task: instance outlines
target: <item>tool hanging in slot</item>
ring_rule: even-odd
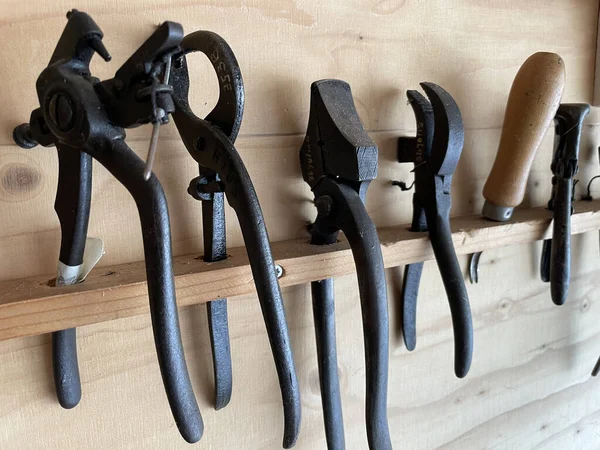
[[[309,184],[315,196],[314,202],[318,213],[315,221],[310,228],[312,245],[327,245],[335,243],[341,229],[350,243],[357,271],[362,313],[366,372],[366,425],[369,448],[381,450],[391,449],[387,415],[388,349],[389,326],[385,275],[380,245],[376,229],[364,206],[368,185],[377,175],[378,149],[365,131],[357,114],[349,85],[341,80],[323,80],[312,83],[309,119],[306,136],[300,151],[300,161],[304,180]],[[329,449],[345,449],[342,411],[337,366],[335,327],[333,278],[311,283],[321,393],[327,442]]]
[[[91,75],[88,65],[95,52],[108,59],[108,54],[101,41],[103,34],[88,14],[74,10],[67,15],[68,21],[49,63],[37,80],[36,89],[41,107],[32,112],[29,124],[22,124],[14,133],[18,145],[28,148],[38,143],[44,146],[56,146],[60,154],[71,153],[70,158],[59,157],[59,173],[67,174],[74,185],[57,191],[57,211],[61,219],[62,239],[68,241],[70,235],[81,243],[78,233],[86,227],[80,225],[79,230],[70,230],[64,218],[64,212],[80,208],[79,225],[87,221],[89,179],[76,176],[91,162],[85,155],[89,155],[103,164],[132,195],[138,208],[142,229],[150,306],[156,349],[167,396],[177,425],[183,437],[189,442],[197,442],[203,434],[203,424],[189,378],[181,341],[171,261],[170,225],[165,195],[157,178],[144,179],[144,162],[126,145],[124,127],[150,122],[153,117],[153,100],[160,102],[164,109],[173,111],[173,104],[167,95],[158,95],[152,86],[155,73],[164,64],[165,50],[176,51],[183,36],[183,30],[178,24],[166,23],[157,30],[134,56],[118,72],[115,78],[102,83]],[[66,383],[65,389],[74,391],[79,383],[78,379],[68,377],[67,371],[73,371],[76,363],[74,338],[55,342],[65,344],[54,348],[54,373],[63,372],[56,384]],[[117,80],[128,84],[112,99],[112,86]],[[128,64],[137,56],[142,57],[146,65]],[[77,189],[80,195],[63,196],[63,192]],[[118,102],[122,108],[116,114],[112,106]],[[61,262],[63,257],[62,248],[68,244],[61,243]]]
[[[584,119],[589,113],[591,107],[587,104],[560,104],[555,117],[555,145],[551,169],[553,173],[551,198],[548,203],[548,209],[553,211],[553,228],[552,239],[544,240],[541,257],[540,270],[542,281],[551,283],[551,299],[557,305],[562,305],[566,302],[570,281],[571,249],[571,227],[572,201],[574,193],[574,182],[573,178],[578,171],[578,163],[579,147]]]
[[[193,51],[189,46],[191,40],[195,51],[200,51],[207,55],[217,73],[219,85],[219,98],[217,104],[204,120],[217,126],[226,136],[233,146],[241,125],[244,105],[244,91],[240,68],[230,47],[221,37],[211,32],[202,31],[193,34],[187,41],[188,51]],[[187,192],[197,200],[201,201],[202,211],[204,250],[203,261],[214,262],[226,259],[226,234],[225,211],[223,182],[216,171],[199,163],[199,176],[191,180]],[[215,410],[223,409],[230,402],[232,391],[232,368],[226,297],[206,303],[213,363],[215,390]],[[177,83],[189,84],[187,70],[180,67],[186,61],[182,58],[175,61],[176,67],[174,77]],[[187,98],[187,87],[183,86],[180,94]]]
[[[203,423],[191,385],[182,349],[173,279],[170,228],[166,199],[160,183],[151,170],[161,124],[167,123],[171,114],[188,150],[201,167],[201,177],[213,177],[208,183],[196,183],[199,196],[211,197],[213,223],[219,222],[218,193],[223,193],[237,214],[248,251],[282,391],[285,418],[284,447],[294,446],[300,427],[300,396],[284,311],[267,234],[257,197],[247,172],[232,142],[239,129],[243,104],[243,92],[239,68],[228,45],[214,33],[201,31],[184,37],[181,25],[173,22],[164,22],[121,67],[112,79],[101,81],[90,74],[89,63],[95,51],[108,60],[108,54],[101,41],[103,34],[88,14],[73,10],[48,66],[39,77],[36,86],[41,107],[33,111],[29,123],[18,126],[14,132],[15,142],[26,149],[38,145],[58,147],[61,174],[57,203],[63,234],[60,259],[65,265],[79,262],[89,209],[89,156],[99,161],[134,197],[141,219],[150,306],[156,349],[167,396],[174,418],[183,437],[189,442],[197,442],[203,434]],[[192,114],[187,97],[189,84],[185,55],[193,51],[201,51],[208,55],[219,76],[220,96],[218,104],[204,121]],[[153,122],[153,131],[147,162],[142,161],[125,143],[125,129]],[[204,229],[218,250],[208,249],[210,259],[215,260],[224,256],[224,221],[221,227]],[[74,338],[60,348],[63,353],[54,359],[55,371],[60,370],[61,358],[72,361],[71,369],[77,368]],[[227,332],[226,314],[211,318],[216,327],[214,346],[229,346],[222,331]],[[63,218],[78,209],[76,228]],[[229,361],[229,353],[217,349],[217,360]],[[217,406],[224,406],[229,398],[218,391]],[[217,381],[218,389],[231,383],[230,375],[228,380]],[[59,377],[61,383],[75,382],[75,377]],[[77,257],[66,258],[68,246]],[[218,364],[217,378],[224,372]],[[205,213],[205,224],[212,216]]]
[[[466,376],[471,364],[473,349],[473,326],[468,296],[452,240],[449,218],[451,203],[451,189],[452,177],[462,151],[464,139],[462,118],[456,102],[444,89],[433,83],[420,83],[430,101],[417,91],[409,90],[407,96],[414,112],[417,124],[417,135],[413,138],[400,137],[398,143],[398,162],[414,164],[414,175],[413,216],[410,231],[419,232],[428,232],[447,296],[451,312],[455,339],[455,375],[460,378]],[[416,311],[418,292],[423,266],[423,262],[406,265],[403,279],[402,298],[403,335],[407,350],[414,350],[416,343]],[[393,182],[406,191],[405,183]]]
[[[523,201],[530,170],[536,153],[558,109],[565,83],[565,70],[563,60],[556,53],[539,52],[530,56],[520,68],[515,77],[508,97],[500,141],[495,160],[483,189],[484,203],[482,215],[488,219],[501,222],[509,220],[515,207]],[[471,283],[477,283],[479,278],[479,263],[482,252],[476,252],[470,257],[469,272]]]
[[[188,191],[193,197],[203,200],[203,216],[205,239],[205,260],[208,253],[214,261],[225,257],[225,227],[222,202],[223,194],[236,213],[246,248],[279,379],[284,411],[284,427],[283,448],[290,448],[295,444],[300,429],[301,409],[299,389],[282,298],[268,236],[259,202],[251,180],[240,156],[233,143],[240,128],[244,102],[243,86],[240,68],[230,47],[221,37],[212,32],[198,31],[188,35],[181,41],[181,52],[174,56],[171,69],[172,95],[175,105],[173,119],[187,150],[199,166],[200,176],[191,181]],[[219,84],[219,99],[214,109],[203,120],[194,114],[188,101],[189,77],[185,55],[198,51],[207,55],[216,72]],[[226,313],[226,300],[220,299],[208,305],[217,392],[217,407],[226,405],[231,388],[230,361]]]

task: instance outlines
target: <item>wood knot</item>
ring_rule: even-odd
[[[499,306],[500,310],[505,311],[506,311],[510,308],[511,304],[510,300],[504,298],[499,302]]]
[[[20,162],[15,162],[4,165],[0,171],[0,184],[2,191],[5,195],[5,199],[10,200],[11,197],[18,197],[17,201],[21,200],[24,195],[35,193],[41,185],[42,175],[36,168]]]

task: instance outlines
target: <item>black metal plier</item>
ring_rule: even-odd
[[[283,303],[264,219],[252,182],[240,156],[233,143],[240,128],[244,102],[244,92],[240,68],[230,47],[220,36],[211,32],[199,31],[186,36],[181,43],[181,52],[174,55],[171,69],[172,97],[175,103],[174,122],[189,153],[199,165],[199,176],[191,181],[188,192],[195,198],[203,201],[205,261],[214,261],[225,258],[225,226],[223,208],[223,194],[236,213],[240,225],[276,366],[283,400],[285,420],[283,446],[288,448],[293,446],[299,434],[301,412],[300,395]],[[185,55],[196,50],[207,55],[216,72],[220,90],[219,99],[214,109],[203,120],[194,114],[188,101],[189,77]],[[228,401],[231,385],[227,337],[226,305],[223,298],[209,304],[209,315],[217,391],[217,408],[222,398]]]
[[[203,424],[190,381],[181,341],[173,277],[170,226],[166,200],[160,181],[153,175],[147,181],[143,175],[145,163],[126,145],[124,128],[149,122],[154,118],[154,101],[167,110],[172,110],[172,103],[153,88],[156,84],[155,73],[162,63],[165,48],[176,48],[182,36],[182,28],[172,24],[161,27],[142,47],[150,51],[142,56],[139,52],[124,64],[113,79],[101,82],[90,74],[89,64],[96,51],[107,61],[110,57],[101,40],[104,34],[88,14],[74,10],[67,14],[68,21],[49,63],[39,76],[36,86],[40,107],[32,112],[30,122],[16,128],[14,134],[16,143],[28,149],[35,145],[56,146],[59,154],[59,185],[55,205],[61,224],[62,235],[60,261],[68,265],[79,263],[85,243],[91,190],[91,158],[98,160],[132,195],[138,208],[142,229],[151,317],[158,359],[167,396],[177,425],[183,437],[189,442],[197,442],[203,434]],[[54,340],[54,363],[55,383],[60,400],[73,401],[80,381],[71,377],[77,370],[74,333],[64,339]],[[159,41],[164,47],[155,46]]]
[[[361,303],[365,352],[366,384],[366,423],[368,440],[370,449],[391,449],[387,415],[388,347],[389,330],[386,285],[381,249],[376,229],[364,206],[368,185],[377,175],[378,149],[364,129],[357,114],[349,85],[341,80],[323,80],[312,83],[309,120],[306,136],[300,151],[300,160],[303,177],[313,191],[318,214],[311,228],[311,245],[334,245],[341,230],[349,241],[356,265]],[[321,392],[327,442],[330,449],[345,448],[343,423],[337,366],[334,307],[333,278],[311,283]]]
[[[211,192],[223,192],[237,213],[248,250],[282,390],[285,420],[284,447],[292,446],[297,438],[300,421],[299,392],[282,302],[264,223],[256,195],[244,166],[230,139],[235,139],[241,118],[240,108],[244,106],[239,69],[224,41],[212,33],[200,32],[184,37],[181,25],[173,22],[164,22],[109,80],[101,81],[91,75],[88,65],[95,51],[106,59],[110,58],[101,41],[102,32],[88,14],[74,10],[67,15],[69,20],[48,66],[39,77],[36,86],[41,107],[33,111],[30,122],[15,128],[14,137],[19,145],[30,148],[38,143],[45,146],[55,145],[59,152],[59,189],[56,203],[62,227],[61,260],[68,255],[67,246],[74,247],[80,253],[81,239],[87,232],[90,178],[88,155],[98,160],[127,188],[134,198],[139,211],[142,228],[150,305],[156,348],[167,395],[175,420],[182,435],[188,442],[197,442],[203,434],[203,422],[192,390],[181,343],[173,278],[170,229],[166,199],[160,183],[140,158],[125,144],[125,129],[152,122],[156,131],[172,115],[188,150],[204,169],[214,171],[215,183],[206,183]],[[189,85],[184,54],[197,50],[205,52],[217,68],[221,90],[220,103],[205,121],[191,113],[187,98]],[[71,216],[78,210],[76,226],[63,221],[63,216]],[[60,189],[60,183],[69,181],[69,189]],[[237,89],[230,97],[223,93]]]
[[[570,282],[571,238],[571,229],[572,201],[574,189],[574,177],[578,171],[578,154],[584,119],[589,113],[591,107],[587,104],[560,104],[555,117],[555,131],[554,150],[551,168],[553,173],[551,198],[548,203],[548,209],[553,211],[553,230],[552,239],[544,240],[541,258],[541,277],[544,282],[550,282],[551,298],[556,305],[563,305],[566,301]]]
[[[461,378],[466,375],[471,365],[473,346],[472,319],[468,297],[462,274],[453,245],[449,219],[451,204],[451,188],[452,176],[460,157],[464,140],[462,119],[458,106],[450,95],[439,86],[433,83],[420,83],[430,101],[414,89],[406,92],[417,121],[417,136],[413,138],[400,137],[398,143],[398,161],[402,163],[410,162],[414,164],[414,175],[413,216],[410,230],[417,232],[428,232],[450,306],[455,338],[455,374]],[[416,308],[419,285],[423,267],[423,262],[406,265],[403,281],[402,301],[403,333],[407,350],[414,350],[416,343]],[[407,189],[403,183],[394,182],[404,190]]]

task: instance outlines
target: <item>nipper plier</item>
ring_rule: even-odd
[[[420,83],[429,100],[417,91],[411,89],[406,93],[417,120],[417,136],[413,138],[399,137],[398,150],[398,162],[414,162],[414,175],[413,216],[410,230],[417,232],[428,232],[449,302],[454,330],[455,346],[455,375],[461,378],[467,374],[471,364],[473,348],[472,320],[469,301],[462,274],[453,245],[449,219],[451,203],[451,188],[452,176],[460,157],[464,141],[463,126],[460,111],[455,101],[444,89],[433,83]],[[414,350],[416,343],[416,311],[418,291],[423,267],[423,262],[406,265],[403,281],[402,301],[404,338],[407,349]]]

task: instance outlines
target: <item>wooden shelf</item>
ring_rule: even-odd
[[[38,334],[140,314],[148,313],[144,262],[137,262],[94,269],[84,283],[75,286],[51,287],[52,276],[43,276],[0,282],[0,340]],[[230,248],[228,260],[206,264],[198,254],[175,257],[173,261],[179,306],[202,303],[221,297],[232,297],[255,292],[245,247]],[[510,221],[502,223],[489,221],[477,216],[457,217],[452,219],[453,239],[457,254],[463,254],[540,240],[550,236],[551,213],[543,207],[516,211]],[[276,263],[282,267],[281,286],[297,285],[324,278],[348,274],[355,271],[354,263],[348,243],[344,240],[330,246],[312,246],[304,239],[272,243],[272,249]],[[405,226],[378,229],[385,267],[393,267],[434,258],[426,233],[413,233]],[[572,233],[577,234],[600,229],[600,201],[580,201],[574,203],[574,213],[572,217]]]

